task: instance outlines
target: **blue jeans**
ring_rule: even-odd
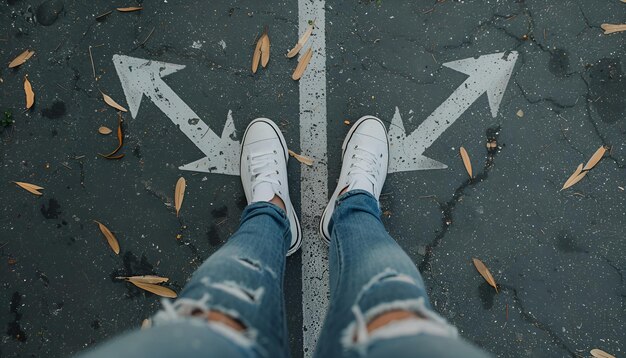
[[[86,353],[84,357],[92,358],[103,357],[289,357],[283,288],[286,254],[290,241],[289,220],[281,209],[270,203],[260,202],[249,205],[243,212],[240,227],[224,246],[201,265],[174,303],[163,300],[164,308],[152,318],[153,326],[148,329],[127,333]],[[459,338],[456,329],[431,310],[424,284],[416,266],[386,231],[380,219],[380,211],[377,200],[366,191],[354,190],[339,197],[331,222],[330,271],[330,305],[315,353],[316,357],[478,357],[489,356]],[[420,318],[393,322],[368,334],[366,326],[371,319],[390,310],[414,311]],[[195,312],[205,312],[210,310],[223,313],[241,322],[247,328],[242,333],[223,324],[195,316]]]

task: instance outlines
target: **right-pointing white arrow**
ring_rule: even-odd
[[[407,136],[399,111],[397,107],[389,130],[390,158],[389,173],[406,171],[436,169],[446,169],[446,165],[424,156],[424,151],[431,146],[438,137],[462,115],[483,93],[487,93],[492,116],[496,117],[504,93],[508,83],[518,56],[517,52],[513,51],[508,53],[497,53],[445,63],[442,65],[470,76],[412,133]]]
[[[136,117],[144,94],[207,156],[201,159],[181,167],[179,169],[233,175],[239,175],[239,157],[240,149],[239,142],[234,138],[235,130],[231,111],[229,111],[222,136],[218,136],[161,78],[182,69],[186,66],[156,61],[148,60],[121,55],[113,55],[113,61],[122,85],[132,117]]]

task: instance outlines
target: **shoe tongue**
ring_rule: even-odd
[[[375,195],[374,192],[374,187],[372,183],[364,177],[362,176],[356,176],[353,181],[348,190],[354,190],[358,189],[367,191]]]
[[[253,195],[252,202],[267,201],[269,201],[274,197],[275,193],[272,187],[272,183],[263,182],[258,184],[255,188],[254,194]]]

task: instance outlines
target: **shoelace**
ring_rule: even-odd
[[[280,173],[276,170],[278,163],[274,158],[276,151],[269,151],[267,152],[256,153],[249,156],[250,170],[252,174],[252,186],[253,192],[255,187],[262,183],[271,183],[277,185],[281,184],[279,180],[275,176]]]
[[[378,184],[377,178],[380,174],[380,170],[378,164],[378,158],[375,153],[373,153],[366,149],[358,146],[354,146],[355,152],[352,157],[354,160],[348,172],[348,177],[356,175],[361,175],[365,177],[375,188]]]

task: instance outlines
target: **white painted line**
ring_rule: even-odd
[[[315,28],[309,42],[314,52],[311,60],[299,84],[300,122],[300,141],[302,153],[315,159],[316,166],[301,166],[301,220],[303,237],[302,252],[302,265],[303,343],[304,357],[312,357],[328,304],[329,285],[327,253],[328,249],[319,238],[318,226],[320,217],[328,200],[327,137],[326,68],[325,17],[325,0],[298,0],[299,34],[303,34],[308,26],[308,21],[315,20]]]
[[[477,58],[471,58],[445,63],[443,65],[470,76],[408,137],[397,107],[389,129],[390,159],[389,173],[416,170],[443,169],[448,167],[444,164],[424,156],[423,152],[433,144],[437,138],[461,116],[486,91],[493,118],[497,116],[499,106],[507,86],[518,56],[517,52],[513,51],[507,54],[499,53],[484,55]]]
[[[219,136],[206,125],[199,117],[161,78],[185,68],[185,66],[162,62],[142,59],[121,55],[114,55],[113,60],[117,73],[123,88],[132,117],[136,118],[144,94],[207,156],[199,160],[181,167],[178,169],[233,175],[239,175],[239,160],[240,146],[238,141],[234,140],[235,129],[231,111],[229,111],[222,135]]]

